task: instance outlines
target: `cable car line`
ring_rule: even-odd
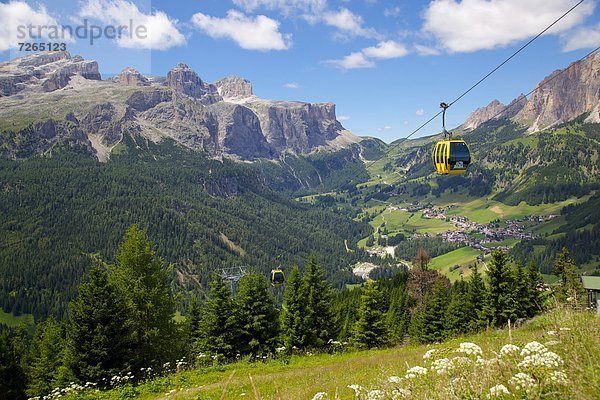
[[[365,168],[367,171],[377,162],[381,160],[384,156],[388,155],[391,151],[399,146],[430,123],[440,115],[444,113],[445,109],[450,107],[459,101],[493,74],[527,47],[550,29],[585,1],[586,0],[581,0],[573,6],[543,30],[531,39],[487,74],[460,95],[454,100],[447,105],[447,107],[440,111],[413,131],[407,136],[401,139],[394,145],[386,150],[382,155],[371,161]],[[595,50],[579,60],[579,61],[585,59],[599,49]],[[535,89],[529,93],[530,95]]]

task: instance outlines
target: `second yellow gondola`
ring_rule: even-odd
[[[283,284],[285,280],[285,276],[280,266],[279,268],[271,270],[271,284],[274,286],[279,286]]]

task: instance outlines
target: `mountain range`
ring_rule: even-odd
[[[309,154],[320,149],[339,149],[361,140],[346,130],[337,120],[334,103],[312,103],[266,100],[255,96],[250,81],[237,77],[227,77],[209,84],[185,64],[179,63],[164,77],[146,77],[128,66],[118,76],[102,81],[97,62],[84,60],[78,56],[72,57],[67,51],[28,56],[0,64],[0,129],[6,133],[0,137],[0,157],[19,159],[46,152],[60,140],[84,146],[101,161],[107,161],[114,146],[121,141],[125,133],[138,135],[154,142],[169,138],[190,149],[202,151],[212,157],[228,157],[241,160],[253,160],[259,158],[275,159],[285,154]]]

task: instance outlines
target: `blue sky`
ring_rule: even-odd
[[[0,60],[18,56],[14,29],[17,24],[52,24],[77,26],[85,19],[102,27],[130,20],[147,27],[148,35],[143,38],[118,40],[102,38],[92,45],[84,39],[69,39],[68,51],[98,61],[104,77],[115,74],[130,65],[146,74],[163,75],[179,61],[188,64],[205,80],[211,82],[228,75],[240,75],[252,81],[256,95],[264,98],[336,103],[338,116],[344,125],[355,134],[379,137],[388,142],[405,136],[437,112],[440,101],[451,101],[551,22],[579,1],[573,0],[437,0],[429,1],[331,0],[71,0],[4,1],[0,2]],[[548,34],[541,38],[447,112],[448,126],[459,126],[473,109],[483,106],[495,98],[506,104],[523,92],[527,92],[552,71],[566,66],[600,44],[600,21],[595,0],[586,0]],[[439,132],[442,121],[436,121],[420,132],[418,136]]]

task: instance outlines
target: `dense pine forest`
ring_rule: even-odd
[[[146,229],[153,239],[161,256],[173,264],[172,276],[178,287],[206,286],[212,271],[224,267],[241,265],[255,267],[266,273],[279,264],[290,265],[306,263],[311,253],[328,266],[327,273],[336,287],[357,280],[347,267],[365,256],[360,250],[346,251],[344,240],[351,246],[371,231],[368,225],[353,221],[330,211],[303,205],[271,190],[264,181],[264,175],[242,163],[212,160],[168,142],[155,145],[151,142],[137,143],[133,137],[127,137],[106,164],[97,162],[86,153],[67,146],[55,148],[49,155],[20,161],[0,160],[0,207],[3,217],[0,228],[0,305],[4,311],[15,314],[31,313],[38,317],[53,316],[64,318],[67,303],[75,294],[76,285],[89,267],[91,260],[98,257],[111,261],[124,231],[134,222]]]
[[[585,297],[574,262],[565,249],[554,260],[555,271],[561,278],[560,284],[548,292],[534,263],[526,267],[511,262],[507,255],[499,251],[494,253],[486,279],[476,268],[469,279],[450,284],[447,278],[428,268],[429,256],[423,248],[418,251],[412,270],[335,293],[323,267],[313,259],[291,272],[283,291],[283,307],[277,306],[274,295],[280,288],[271,288],[264,274],[259,271],[251,271],[240,280],[233,295],[229,286],[217,272],[212,275],[208,294],[194,291],[184,319],[175,319],[176,297],[170,286],[170,265],[158,256],[157,249],[145,232],[134,225],[128,229],[111,263],[96,262],[90,269],[75,298],[70,302],[66,319],[60,320],[50,317],[38,323],[32,338],[22,329],[4,331],[0,336],[0,391],[9,399],[44,396],[67,385],[101,389],[142,380],[174,365],[201,365],[230,362],[245,356],[258,361],[278,353],[283,355],[301,351],[330,351],[339,346],[361,349],[402,344],[439,342],[456,335],[517,323],[544,311],[550,297],[576,308],[585,306]]]

